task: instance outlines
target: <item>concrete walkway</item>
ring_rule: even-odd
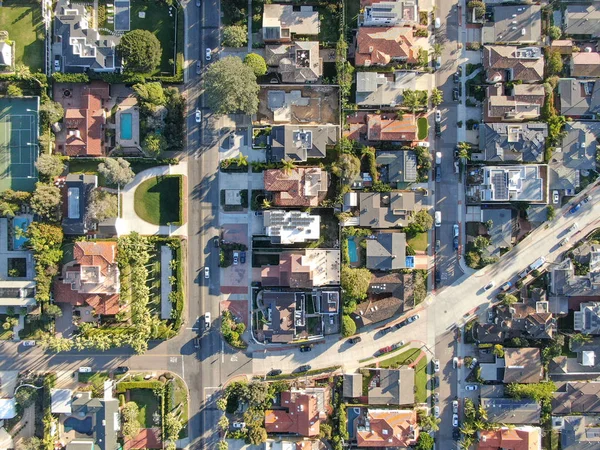
[[[180,226],[170,225],[155,225],[141,219],[135,212],[134,203],[134,192],[141,183],[153,177],[168,175],[178,175],[187,176],[187,162],[181,161],[179,164],[175,165],[153,167],[138,173],[132,181],[124,187],[121,192],[122,210],[122,216],[117,222],[117,230],[119,235],[124,235],[135,231],[143,235],[181,236],[187,238],[188,230],[187,222]],[[186,208],[186,194],[184,189],[183,207]],[[187,181],[185,179],[182,184],[187,185]],[[185,211],[183,216],[186,217]]]

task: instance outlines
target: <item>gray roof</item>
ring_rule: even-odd
[[[565,136],[562,141],[563,165],[569,168],[581,170],[591,169],[595,167],[596,153],[598,145],[596,138],[600,133],[600,123],[590,122],[567,122],[565,125]]]
[[[298,83],[315,82],[322,75],[322,67],[319,52],[319,41],[297,41],[292,44],[268,45],[265,49],[265,58],[268,66],[277,67],[284,83]]]
[[[56,8],[54,28],[54,34],[61,37],[60,45],[62,46],[62,67],[64,72],[81,72],[89,69],[99,72],[112,72],[121,67],[121,62],[116,52],[116,47],[120,40],[120,36],[106,35],[100,35],[98,31],[90,27],[86,19],[85,4],[72,3],[67,0],[58,0]]]
[[[595,297],[600,295],[600,272],[592,272],[586,275],[579,276],[575,275],[574,266],[571,260],[567,258],[559,265],[552,267],[551,274],[551,291],[554,295],[570,297]]]
[[[592,4],[593,5],[568,5],[564,14],[565,34],[579,36],[588,36],[593,38],[600,37],[600,10],[597,6]]]
[[[404,368],[402,369],[376,369],[374,378],[375,384],[369,387],[368,394],[368,403],[371,405],[407,405],[414,404],[414,378],[415,376],[413,368]]]
[[[271,139],[270,160],[278,162],[286,158],[293,161],[305,161],[309,158],[324,158],[326,155],[327,147],[335,145],[337,143],[339,132],[339,126],[335,125],[321,125],[311,126],[289,125],[281,125],[279,126],[273,126],[271,132]]]
[[[378,193],[376,192],[359,194],[359,204],[360,212],[359,223],[361,227],[368,227],[376,229],[399,227],[404,227],[408,225],[412,222],[413,213],[417,210],[419,205],[415,203],[415,193],[408,191],[394,191],[387,193]]]
[[[557,415],[582,414],[600,414],[600,382],[568,382],[558,388],[554,395],[552,402],[552,414]]]
[[[540,170],[542,166],[534,165],[522,165],[518,166],[488,166],[484,167],[484,171],[485,185],[482,189],[482,202],[495,201],[499,201],[503,202],[512,201],[544,201],[545,197],[544,184],[544,179],[541,175]]]
[[[343,374],[343,397],[348,398],[357,398],[363,395],[362,386],[362,374],[358,373],[352,373],[350,374]]]
[[[380,173],[384,182],[394,185],[398,183],[408,183],[417,181],[417,159],[416,154],[412,151],[376,151],[376,165],[385,167]]]
[[[560,432],[561,436],[561,450],[591,450],[600,447],[600,428],[598,425],[599,421],[597,416],[591,416],[581,415],[579,416],[569,416],[563,417],[563,427]]]
[[[66,178],[67,199],[66,197],[67,214],[63,218],[62,224],[63,230],[66,235],[82,235],[86,233],[90,226],[90,221],[87,215],[87,208],[92,192],[97,186],[97,176],[88,174],[68,174]]]
[[[594,119],[600,112],[600,82],[597,83],[593,80],[580,80],[572,79],[563,79],[559,80],[558,89],[560,100],[561,114],[567,116],[582,118],[583,119],[587,118]]]
[[[0,65],[9,66],[13,65],[12,64],[12,46],[6,42],[4,41],[0,41]]]
[[[76,438],[76,439],[70,442],[66,445],[66,450],[94,450],[95,446],[95,443],[93,439],[88,439]]]
[[[530,122],[517,124],[505,123],[487,123],[479,127],[479,148],[485,150],[485,161],[509,161],[542,162],[544,157],[545,141],[547,134],[547,124],[541,123]]]
[[[541,407],[536,401],[528,399],[496,398],[481,398],[481,404],[487,412],[488,420],[493,423],[514,424],[536,424],[540,422]]]
[[[95,436],[100,450],[113,450],[117,448],[117,432],[119,429],[120,422],[119,409],[119,403],[117,399],[111,399],[109,400],[102,400],[102,406],[96,415],[96,425]]]
[[[507,248],[512,246],[512,242],[513,228],[514,224],[512,218],[512,209],[488,209],[482,209],[482,221],[484,223],[490,220],[494,223],[489,233],[491,244],[488,249],[492,255],[500,252],[500,248]]]
[[[378,233],[375,239],[368,239],[366,248],[367,260],[366,264],[368,269],[386,271],[406,268],[406,237],[405,233],[394,232],[390,233]]]
[[[499,42],[506,43],[538,43],[541,39],[541,5],[511,5],[509,6],[494,6],[493,11],[494,22],[485,24],[482,31],[482,40],[484,44]]]
[[[356,72],[356,104],[362,106],[379,106],[400,105],[403,101],[403,91],[406,89],[416,90],[418,79],[427,75],[422,73],[414,72],[397,71],[391,74],[372,72]]]
[[[600,303],[596,302],[587,302],[579,304],[579,311],[574,311],[574,322],[573,329],[587,334],[600,334]]]

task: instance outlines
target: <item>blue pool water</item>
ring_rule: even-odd
[[[72,417],[68,417],[64,422],[65,430],[74,430],[79,433],[88,435],[92,434],[92,417],[86,417],[81,420]]]
[[[22,230],[23,234],[27,231],[29,224],[29,219],[25,218],[17,217],[13,217],[13,230],[18,227]],[[17,233],[13,233],[13,246],[14,250],[21,250],[27,240],[26,236],[23,235],[17,236]]]
[[[124,140],[128,140],[132,139],[132,113],[122,113],[120,117],[120,137]]]
[[[357,417],[359,417],[361,411],[360,408],[354,407],[350,407],[348,408],[347,409],[347,428],[349,436],[352,440],[355,436],[354,435],[354,422]]]
[[[350,262],[354,263],[358,262],[358,258],[357,251],[356,243],[353,238],[349,238],[348,241],[348,247]]]

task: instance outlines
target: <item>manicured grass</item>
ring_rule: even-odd
[[[358,26],[357,19],[360,12],[360,0],[345,0],[345,13],[346,27],[350,29],[354,29]]]
[[[131,30],[138,29],[148,30],[154,34],[160,42],[162,47],[162,52],[161,63],[158,71],[167,73],[173,75],[173,66],[168,62],[175,58],[174,50],[175,40],[175,19],[176,7],[172,7],[172,16],[169,16],[169,6],[164,2],[149,2],[146,0],[131,0],[131,22],[130,26]],[[146,17],[142,19],[139,17],[139,12],[144,12]],[[182,22],[184,17],[180,14],[177,20]]]
[[[187,425],[188,419],[188,394],[187,389],[185,385],[181,379],[175,378],[175,386],[174,396],[175,404],[180,406],[181,416],[180,414],[180,419],[184,426],[179,436],[180,439],[185,439],[188,435],[188,429]]]
[[[418,132],[418,138],[419,140],[423,140],[427,138],[429,126],[427,118],[423,117],[421,117],[417,119]]]
[[[155,177],[145,181],[138,186],[134,195],[135,211],[138,216],[146,221],[156,225],[165,225],[169,223],[181,223],[180,199],[182,178],[178,175]]]
[[[142,428],[148,428],[153,426],[153,414],[156,413],[160,414],[160,399],[156,397],[151,389],[134,389],[129,392],[130,400],[136,403],[139,408],[139,412],[138,419]]]
[[[0,30],[8,31],[10,40],[15,42],[15,64],[19,65],[23,64],[29,67],[32,72],[43,71],[44,33],[41,7],[39,2],[31,0],[4,0],[0,15]]]
[[[83,373],[79,372],[78,375],[78,381],[84,383],[96,383],[103,382],[109,379],[108,372],[93,372]]]
[[[407,243],[416,251],[426,251],[428,246],[428,233],[424,232],[425,233],[418,233],[414,236],[407,239]]]
[[[416,389],[415,398],[415,402],[422,403],[426,401],[427,397],[427,360],[426,356],[423,356],[414,368],[415,372],[415,385]],[[379,365],[380,368],[398,368],[404,365],[408,365],[416,360],[422,352],[420,349],[410,349],[393,357],[380,362]]]

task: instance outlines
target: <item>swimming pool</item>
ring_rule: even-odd
[[[347,241],[348,245],[348,250],[350,261],[350,263],[354,263],[358,262],[358,258],[357,251],[356,243],[353,238],[349,238]]]
[[[89,435],[93,434],[92,433],[92,418],[88,416],[81,420],[71,417],[67,418],[64,422],[65,431],[75,430],[78,433]]]
[[[123,140],[128,140],[132,139],[132,113],[121,113],[120,118],[120,138]]]
[[[29,218],[15,217],[13,219],[13,231],[14,229],[13,238],[13,250],[21,250],[27,240],[25,233],[27,230],[30,223]],[[17,227],[22,231],[19,233],[15,232]]]

